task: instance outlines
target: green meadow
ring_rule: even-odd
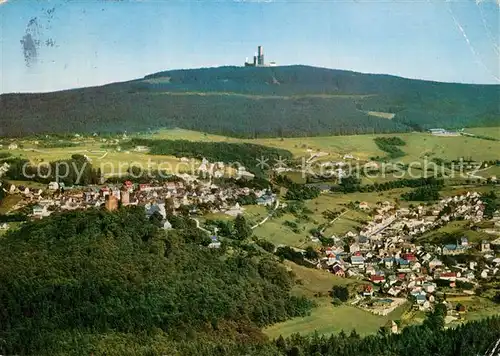
[[[463,136],[445,137],[436,136],[426,133],[403,133],[367,135],[327,136],[289,138],[240,139],[181,129],[165,129],[150,133],[130,134],[129,138],[136,137],[167,140],[182,140],[209,142],[248,142],[288,150],[297,158],[309,158],[312,154],[321,153],[320,161],[332,160],[337,162],[345,155],[351,155],[362,161],[368,160],[372,157],[385,157],[386,153],[380,150],[374,142],[375,137],[399,137],[405,141],[406,145],[400,147],[406,155],[396,160],[407,163],[433,158],[450,160],[462,157],[471,157],[476,160],[491,160],[500,159],[500,141],[493,141]],[[117,147],[126,142],[127,138],[118,137],[113,140],[109,140],[105,142],[101,139],[92,137],[70,139],[75,147],[47,148],[41,148],[34,139],[27,139],[9,140],[4,143],[14,142],[21,144],[22,148],[14,150],[7,150],[6,143],[0,152],[8,152],[14,155],[26,158],[35,163],[65,159],[76,153],[87,155],[95,164],[102,165],[106,174],[124,172],[129,166],[138,165],[146,166],[149,161],[152,167],[168,168],[179,163],[179,159],[171,156],[160,156],[150,155],[146,152],[126,151],[118,151]],[[466,129],[472,133],[492,136],[499,135],[500,128]],[[490,170],[486,170],[483,175],[487,176],[500,174],[496,166]],[[392,179],[388,177],[379,179]],[[54,139],[56,145],[58,140]]]

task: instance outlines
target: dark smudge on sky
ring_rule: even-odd
[[[54,47],[56,43],[54,39],[50,38],[43,39],[43,34],[41,29],[45,27],[45,30],[51,30],[51,23],[53,19],[56,8],[54,7],[47,10],[43,9],[42,21],[46,20],[46,26],[40,25],[38,17],[33,17],[28,21],[24,35],[20,41],[26,66],[31,67],[37,63],[40,55],[40,46]]]
[[[37,60],[38,54],[38,41],[34,40],[32,35],[30,34],[32,33],[26,33],[21,40],[21,42],[23,49],[23,53],[25,61],[27,67],[31,67]]]

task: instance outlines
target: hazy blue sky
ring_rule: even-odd
[[[253,1],[212,0],[196,1],[164,0],[120,1],[86,0],[47,1],[37,0],[0,0],[0,92],[48,91],[100,84],[137,78],[153,72],[170,69],[242,64],[246,57],[252,57],[258,44],[264,45],[266,60],[273,60],[281,64],[302,64],[435,80],[474,83],[497,83],[500,76],[499,49],[499,7],[495,0],[457,0],[449,2],[442,0],[351,1],[347,0]]]

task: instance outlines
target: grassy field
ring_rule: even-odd
[[[482,135],[494,138],[500,139],[500,127],[482,127],[478,128],[468,128],[464,130],[465,132],[474,134],[478,135]]]
[[[286,266],[294,273],[299,283],[292,290],[293,294],[303,295],[315,300],[318,306],[314,308],[309,316],[302,318],[297,318],[273,325],[263,330],[271,338],[275,338],[280,335],[289,336],[295,333],[308,334],[316,331],[321,334],[337,333],[342,330],[349,332],[354,329],[361,335],[376,333],[381,326],[385,326],[388,321],[400,319],[408,305],[401,306],[387,316],[380,316],[350,305],[333,306],[328,293],[334,285],[345,285],[352,291],[357,290],[363,282],[352,279],[338,277],[325,271],[303,267],[290,262],[285,261]]]
[[[343,330],[349,333],[353,328],[360,334],[367,334],[375,332],[384,324],[383,318],[357,308],[350,306],[340,306],[336,307],[326,302],[313,309],[310,315],[303,318],[297,318],[281,323],[276,324],[263,330],[270,338],[275,338],[281,335],[285,337],[289,336],[295,333],[305,334],[309,334],[316,331],[321,334],[337,333]]]
[[[295,294],[306,296],[315,300],[318,306],[314,308],[309,316],[302,318],[297,318],[268,327],[264,331],[269,337],[274,338],[280,335],[289,336],[294,333],[298,333],[307,334],[316,331],[323,334],[344,331],[349,332],[354,329],[361,334],[369,334],[377,331],[379,327],[384,325],[390,317],[398,317],[397,310],[393,315],[386,317],[377,316],[368,312],[352,306],[346,305],[336,307],[332,305],[328,293],[334,285],[346,285],[355,290],[361,282],[351,279],[338,277],[325,271],[303,267],[287,261],[285,261],[286,266],[294,273],[299,282],[292,291]],[[321,293],[322,297],[317,297],[318,293]]]
[[[288,138],[240,139],[180,129],[169,129],[146,134],[136,134],[129,136],[156,139],[166,139],[170,140],[179,139],[209,142],[219,141],[226,142],[246,142],[287,149],[296,157],[309,157],[316,152],[328,153],[319,160],[339,160],[346,154],[352,154],[356,159],[365,160],[376,156],[383,157],[387,154],[380,150],[374,142],[375,137],[384,137],[399,136],[407,143],[400,148],[407,154],[398,161],[405,163],[419,161],[427,157],[435,157],[449,160],[464,156],[479,160],[490,160],[499,159],[500,141],[491,141],[461,136],[455,137],[439,137],[424,133],[418,133],[335,136]],[[109,141],[104,142],[98,138],[75,138],[70,141],[76,145],[75,147],[55,148],[40,148],[34,140],[15,140],[23,145],[22,149],[7,151],[14,155],[26,158],[35,163],[43,161],[51,161],[69,158],[74,153],[85,154],[92,159],[94,165],[102,165],[104,174],[116,174],[125,172],[130,165],[141,165],[146,168],[149,164],[153,169],[158,168],[167,170],[180,162],[177,158],[169,156],[155,156],[140,152],[130,151],[126,152],[118,151],[114,148],[106,148],[102,145],[114,142],[120,144],[125,140],[117,137],[117,141]],[[469,129],[470,132],[480,134],[499,135],[500,128]],[[499,174],[495,171],[484,171],[486,176]],[[186,171],[192,167],[186,167]]]
[[[305,202],[305,206],[313,212],[309,216],[309,221],[298,222],[300,233],[296,233],[290,228],[284,225],[284,221],[296,221],[296,217],[291,214],[285,214],[280,217],[274,217],[254,230],[255,235],[267,239],[277,245],[284,244],[300,248],[304,248],[309,245],[314,245],[309,238],[310,235],[309,230],[317,227],[322,224],[329,223],[322,214],[325,210],[339,211],[346,208],[346,205],[350,202],[367,202],[370,207],[376,207],[376,203],[387,201],[394,203],[397,198],[401,207],[407,207],[416,202],[408,202],[399,200],[402,193],[412,190],[410,188],[398,188],[390,191],[380,192],[369,192],[361,193],[359,192],[347,194],[337,193],[323,193],[318,198],[311,200]],[[365,212],[358,210],[349,210],[332,224],[327,226],[324,231],[324,236],[341,236],[350,231],[355,232],[370,220],[370,216]],[[443,192],[442,196],[450,196],[462,193],[468,189],[462,188],[451,187]],[[479,191],[489,192],[493,187],[479,187]]]
[[[468,239],[472,243],[479,243],[483,240],[492,240],[496,237],[480,231],[475,231],[466,226],[468,222],[466,221],[454,221],[438,229],[427,233],[426,233],[418,239],[421,241],[437,242],[439,237],[444,233],[454,234],[455,233],[459,233]]]
[[[297,293],[310,297],[314,296],[317,293],[326,293],[331,290],[334,285],[348,285],[355,287],[361,283],[357,280],[339,277],[322,270],[301,266],[289,261],[284,260],[284,265],[295,274],[296,279],[300,281],[298,285],[294,287]]]
[[[500,192],[500,186],[486,185],[479,186],[473,185],[470,186],[466,185],[461,186],[445,186],[440,192],[441,197],[448,197],[462,194],[466,194],[473,186],[473,191],[483,194],[488,193],[492,191],[499,196]]]
[[[280,217],[274,217],[254,230],[255,235],[266,239],[277,245],[287,245],[300,248],[304,248],[308,245],[315,245],[309,240],[310,230],[328,222],[323,216],[322,213],[327,210],[339,210],[345,208],[344,204],[356,200],[355,195],[350,199],[349,196],[341,194],[322,194],[317,198],[306,202],[305,206],[312,211],[312,214],[308,214],[309,221],[302,220],[298,222],[300,233],[296,233],[290,227],[283,225],[287,221],[295,222],[297,219],[293,214],[285,214]],[[349,211],[333,224],[325,229],[325,235],[330,236],[333,234],[343,234],[349,231],[355,231],[356,227],[362,226],[359,221],[365,221],[369,218],[366,214],[356,211]]]
[[[281,335],[286,337],[296,333],[303,334],[310,334],[316,331],[320,334],[324,334],[337,333],[343,330],[348,333],[354,329],[361,335],[366,335],[376,333],[380,327],[384,326],[391,320],[399,320],[406,306],[400,307],[386,316],[379,316],[350,305],[334,306],[325,300],[307,316],[303,318],[297,318],[281,323],[276,324],[263,330],[270,338],[275,338]]]
[[[391,120],[392,119],[396,116],[395,115],[394,113],[381,112],[373,111],[368,111],[367,114],[376,117],[383,118]]]
[[[486,178],[494,176],[498,179],[500,179],[500,166],[492,166],[489,168],[476,173],[476,175],[481,176],[484,178]]]
[[[17,195],[6,195],[4,199],[2,200],[2,204],[0,204],[0,214],[5,214],[9,212],[16,204],[22,200],[21,196]]]
[[[466,320],[476,320],[495,315],[500,315],[500,306],[492,301],[487,299],[478,297],[474,297],[471,301],[461,301],[461,303],[465,305],[468,311],[466,314]]]
[[[164,170],[170,172],[188,172],[193,172],[199,165],[199,161],[193,160],[181,164],[180,159],[172,156],[151,155],[144,152],[128,151],[117,151],[111,148],[105,149],[101,148],[99,142],[73,147],[38,149],[34,147],[5,151],[0,152],[8,152],[15,156],[27,159],[34,164],[39,164],[43,162],[47,162],[68,159],[74,154],[79,154],[86,155],[90,159],[93,166],[97,168],[99,167],[105,175],[116,175],[125,174],[129,167],[142,167],[143,170]]]
[[[254,230],[254,235],[260,238],[264,238],[276,245],[287,245],[297,247],[304,247],[309,242],[308,235],[309,235],[307,231],[311,228],[317,226],[314,224],[306,224],[302,223],[298,225],[304,230],[299,234],[294,233],[291,229],[282,224],[287,220],[294,221],[295,219],[291,214],[287,214],[282,217],[270,219],[265,223],[255,229]]]
[[[282,334],[285,337],[296,333],[305,334],[309,334],[315,331],[321,334],[337,333],[342,330],[349,332],[354,329],[361,335],[376,333],[381,326],[385,326],[389,320],[399,320],[408,306],[406,305],[401,306],[387,316],[380,316],[350,305],[334,306],[331,303],[331,298],[327,295],[334,285],[346,285],[352,290],[357,290],[363,282],[352,279],[338,277],[325,271],[303,267],[287,261],[285,263],[293,272],[300,283],[294,287],[293,291],[295,294],[304,295],[315,300],[318,306],[312,310],[311,314],[303,318],[295,318],[282,323],[276,324],[264,329],[264,333],[271,338],[275,338]],[[318,293],[321,293],[322,297],[317,297]]]
[[[500,305],[499,305],[488,299],[476,296],[471,296],[469,297],[461,297],[447,298],[447,301],[451,302],[453,307],[456,307],[457,304],[461,304],[466,307],[466,311],[463,316],[466,321],[478,320],[486,318],[492,316],[500,314]]]
[[[324,219],[321,213],[326,210],[339,211],[346,208],[346,204],[352,201],[365,201],[366,198],[375,204],[373,195],[370,196],[363,193],[355,193],[347,195],[338,193],[329,193],[321,195],[316,199],[307,202],[306,206],[315,213],[313,215],[323,223],[329,222]],[[361,211],[349,210],[332,224],[325,228],[325,236],[338,235],[342,235],[350,231],[354,232],[361,226],[362,222],[365,222],[369,220],[369,216]]]
[[[408,308],[407,312],[402,313],[400,320],[401,322],[401,326],[404,327],[414,325],[419,325],[423,323],[426,318],[426,311],[416,310],[412,308]]]
[[[406,163],[422,159],[426,156],[451,160],[463,156],[467,157],[471,156],[478,160],[484,160],[499,159],[500,142],[483,140],[463,136],[449,137],[434,136],[427,133],[410,133],[366,135],[331,136],[288,138],[243,139],[231,138],[180,129],[160,130],[154,134],[141,135],[140,137],[160,139],[184,139],[194,141],[248,142],[290,150],[296,157],[309,156],[308,148],[314,152],[319,151],[329,153],[329,158],[336,160],[340,159],[344,154],[350,154],[363,160],[373,156],[385,156],[385,152],[381,151],[373,141],[374,137],[388,137],[397,136],[402,138],[407,144],[401,148],[407,155],[400,160]],[[467,129],[468,132],[500,137],[500,127],[496,128],[487,128]]]

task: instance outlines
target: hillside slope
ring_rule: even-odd
[[[225,67],[167,71],[150,75],[138,80],[95,87],[40,94],[0,94],[0,136],[14,136],[47,132],[105,132],[140,131],[161,127],[177,127],[240,137],[301,136],[324,134],[351,134],[381,132],[402,132],[440,126],[449,128],[494,125],[500,122],[499,96],[500,85],[473,85],[442,83],[406,79],[392,76],[368,74],[303,66],[285,66],[260,68]],[[370,115],[370,112],[395,114],[391,120],[384,115]]]

